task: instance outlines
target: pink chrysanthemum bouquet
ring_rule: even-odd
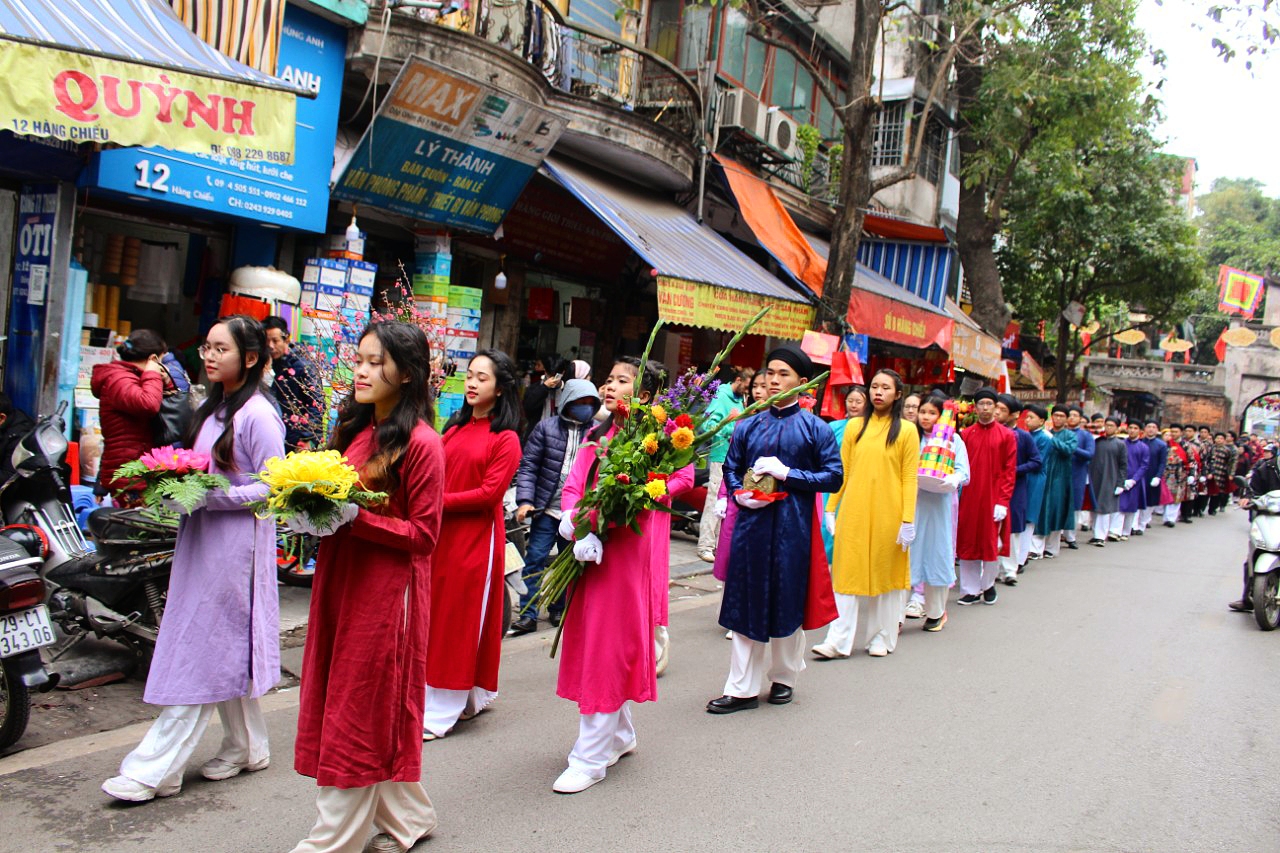
[[[205,454],[186,449],[164,446],[144,453],[137,461],[126,463],[116,471],[115,478],[141,480],[145,486],[142,496],[146,505],[154,509],[164,509],[166,499],[176,502],[190,511],[203,503],[206,496],[211,490],[229,488],[230,482],[223,476],[209,473],[210,457]]]

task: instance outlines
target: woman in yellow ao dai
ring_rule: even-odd
[[[847,658],[855,648],[866,648],[872,656],[883,656],[894,650],[910,584],[909,545],[913,542],[919,456],[919,436],[915,424],[902,419],[903,382],[895,371],[882,370],[876,373],[870,385],[871,408],[861,425],[853,421],[846,430],[841,449],[845,477],[840,491],[830,496],[827,506],[827,525],[835,530],[832,572],[839,617],[829,628],[826,640],[813,648],[814,654],[824,658]]]

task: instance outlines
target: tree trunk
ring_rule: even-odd
[[[1055,374],[1057,390],[1056,402],[1061,405],[1067,402],[1070,389],[1068,386],[1069,378],[1073,374],[1074,362],[1068,363],[1068,343],[1070,331],[1068,321],[1064,314],[1060,313],[1057,319],[1057,332]]]
[[[957,221],[957,248],[973,304],[972,316],[986,331],[999,338],[1003,337],[1011,315],[1006,307],[994,251],[994,239],[1000,223],[988,216],[989,188],[984,180],[969,186],[962,182],[959,197]],[[980,63],[982,34],[979,27],[965,38],[955,63],[957,96],[960,107],[958,144],[961,164],[974,161],[979,151],[979,142],[965,118],[965,109],[976,102],[983,80],[983,68]]]
[[[845,330],[865,209],[871,200],[871,158],[873,147],[873,122],[878,106],[872,99],[871,91],[876,48],[881,22],[881,0],[855,0],[855,17],[848,75],[846,81],[849,106],[844,110],[843,155],[837,214],[833,224],[828,265],[816,319],[816,326],[831,333],[839,333]]]

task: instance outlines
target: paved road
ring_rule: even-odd
[[[577,731],[574,707],[553,697],[555,664],[545,656],[545,634],[511,641],[503,662],[502,696],[494,710],[423,750],[428,786],[442,818],[437,836],[418,850],[487,851],[899,850],[980,851],[1280,850],[1277,778],[1280,634],[1265,634],[1223,605],[1238,593],[1238,562],[1247,528],[1240,513],[1036,564],[995,606],[952,607],[951,622],[941,634],[925,634],[912,622],[893,656],[810,664],[793,704],[714,718],[702,710],[723,682],[729,646],[714,623],[718,596],[678,587],[672,618],[674,657],[658,703],[636,711],[640,748],[587,793],[565,798],[549,791]],[[33,750],[0,761],[0,851],[286,851],[312,823],[312,784],[289,770],[296,693],[271,696],[269,718],[277,761],[268,771],[217,784],[189,776],[182,796],[141,806],[112,805],[96,788],[140,735],[136,727]],[[216,729],[197,753],[197,762],[216,749]]]

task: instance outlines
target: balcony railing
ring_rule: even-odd
[[[559,10],[543,0],[528,2],[494,0],[479,5],[479,16],[474,22],[474,34],[515,54],[538,70],[553,87],[569,94],[643,116],[696,145],[702,138],[702,105],[698,87],[667,60],[643,48],[600,31],[566,20]],[[448,25],[448,17],[440,22]]]

